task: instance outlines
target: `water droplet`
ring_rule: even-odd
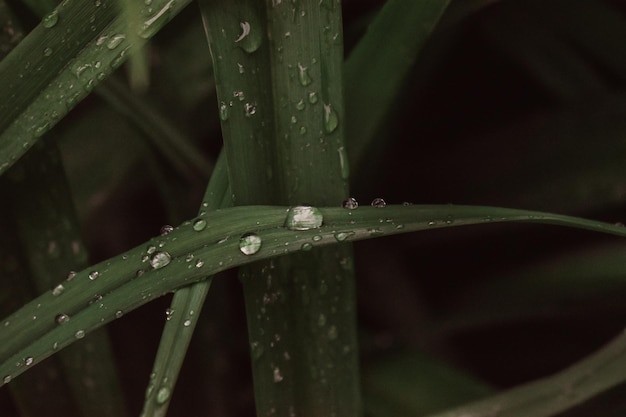
[[[296,104],[296,109],[300,111],[304,110],[305,106],[306,108],[305,101],[303,100],[299,100]]]
[[[198,231],[198,232],[203,230],[206,228],[207,224],[206,220],[204,219],[198,219],[193,222],[193,227],[192,225],[193,230]]]
[[[335,239],[340,242],[342,242],[346,240],[355,234],[354,232],[350,231],[346,232],[338,232],[334,234]]]
[[[154,254],[150,260],[150,265],[155,269],[159,269],[168,265],[171,261],[171,257],[168,252],[163,252],[160,251],[155,253]]]
[[[170,225],[163,225],[160,230],[160,234],[161,236],[165,236],[167,235],[174,230],[174,227]]]
[[[338,116],[336,112],[329,103],[328,105],[324,104],[324,128],[327,133],[331,133],[337,129],[339,122]]]
[[[273,379],[275,383],[281,382],[283,379],[283,377],[279,368],[277,366],[273,371]]]
[[[338,148],[338,152],[340,167],[340,171],[342,179],[347,180],[349,177],[349,165],[348,156],[345,147],[342,146]]]
[[[191,320],[188,319],[184,321],[183,324],[184,327],[188,327],[192,324]]]
[[[175,310],[171,308],[167,308],[165,311],[166,316],[166,320],[169,321],[171,320],[175,311]]]
[[[32,357],[28,357],[24,358],[24,364],[27,366],[29,366],[33,364],[34,360]]]
[[[152,245],[150,245],[147,249],[146,251],[148,255],[149,255],[153,254],[156,250],[156,246]]]
[[[75,271],[70,271],[67,276],[66,278],[66,282],[67,280],[68,282],[72,280],[77,274]]]
[[[299,131],[301,135],[305,135],[307,131],[306,127],[305,126],[301,126],[299,130]]]
[[[255,254],[260,250],[262,243],[262,239],[257,235],[253,233],[248,233],[243,235],[240,239],[239,246],[241,252],[245,255],[251,255]]]
[[[99,276],[99,272],[97,271],[91,271],[88,276],[91,281],[96,280]]]
[[[379,208],[383,208],[386,206],[386,202],[381,198],[376,198],[372,200],[371,205],[372,207]]]
[[[55,9],[44,17],[42,20],[42,23],[45,28],[51,28],[55,26],[58,22],[58,11]]]
[[[296,206],[290,208],[287,214],[286,223],[286,227],[290,230],[309,230],[313,228],[319,228],[323,222],[323,217],[322,213],[318,208],[309,206]]]
[[[156,397],[156,403],[160,405],[164,404],[169,400],[170,396],[170,389],[167,387],[161,387],[158,391]]]
[[[314,104],[318,102],[317,92],[310,92],[308,95],[308,99],[309,103]]]
[[[237,98],[240,102],[241,101],[245,100],[245,95],[243,91],[234,91],[233,93],[233,97]]]
[[[200,268],[204,266],[204,261],[200,259],[198,259],[195,264],[196,269],[197,268]]]
[[[106,45],[106,47],[110,50],[112,50],[116,48],[125,40],[126,36],[123,34],[116,34],[112,36],[111,36],[108,41]]]
[[[300,83],[302,86],[306,86],[310,85],[313,81],[308,72],[308,68],[303,66],[301,63],[297,63],[298,71],[298,79]]]
[[[70,316],[66,314],[60,314],[55,317],[56,324],[62,324],[66,323],[70,320]]]
[[[241,74],[244,74],[245,73],[245,69],[243,64],[237,63],[238,68],[238,72]]]
[[[148,20],[144,21],[138,33],[141,38],[146,39],[151,38],[155,34],[169,21],[171,12],[171,6],[174,1],[170,0],[165,6],[152,16]]]
[[[221,102],[219,108],[219,112],[220,118],[222,121],[226,121],[227,120],[229,116],[228,107],[225,102]]]
[[[356,199],[352,197],[350,197],[342,202],[342,207],[348,209],[352,210],[358,208],[358,203]]]
[[[65,288],[62,283],[53,288],[52,293],[54,296],[58,296],[58,295],[62,294],[65,289]]]
[[[83,330],[79,330],[77,331],[76,331],[75,335],[74,335],[76,339],[81,339],[85,337],[85,331]]]
[[[119,319],[120,318],[122,317],[124,313],[123,312],[122,310],[117,310],[115,313],[115,317]]]
[[[252,26],[249,22],[245,21],[240,23],[241,31],[242,31],[238,38],[234,42],[238,44],[238,46],[248,53],[251,53],[255,51],[260,47],[262,40],[261,33],[257,30],[253,30]]]
[[[53,50],[50,48],[48,47],[43,50],[43,54],[44,56],[48,56],[52,55]]]
[[[245,103],[244,107],[244,111],[246,116],[249,117],[255,114],[257,109],[256,110],[256,105],[252,103]]]
[[[4,384],[8,384],[11,380],[13,378],[9,375],[7,375],[3,377],[3,382]]]
[[[262,345],[257,342],[252,342],[251,345],[251,350],[253,359],[258,360],[263,354],[264,353],[264,349]]]
[[[311,239],[315,242],[318,242],[322,240],[324,238],[320,235],[316,235]]]
[[[301,249],[303,251],[310,251],[313,247],[314,246],[310,243],[307,242],[302,244]]]
[[[318,326],[322,327],[325,326],[326,322],[326,316],[324,314],[320,314],[318,318],[318,323],[317,321]]]

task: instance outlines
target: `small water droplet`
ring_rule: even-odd
[[[160,251],[155,253],[154,254],[150,260],[150,265],[155,269],[159,269],[168,265],[171,261],[171,257],[168,252],[163,252]]]
[[[323,222],[323,214],[318,208],[309,206],[296,206],[290,208],[288,212],[285,225],[290,230],[295,230],[299,231],[304,230],[309,230],[313,228],[319,228]]]
[[[55,9],[44,17],[42,20],[42,23],[45,28],[51,28],[55,26],[58,22],[59,17],[58,15],[58,11]]]
[[[54,296],[58,296],[64,292],[65,288],[62,283],[53,288],[52,293]]]
[[[75,335],[74,335],[76,339],[81,339],[85,337],[85,331],[83,330],[79,330],[77,331],[76,331]]]
[[[196,269],[197,268],[200,268],[204,266],[204,261],[200,259],[198,259],[195,264]]]
[[[165,6],[148,19],[149,20],[144,21],[138,32],[139,36],[144,39],[149,39],[155,34],[169,21],[171,12],[171,6],[174,1],[170,0]]]
[[[147,249],[146,251],[148,255],[150,255],[154,253],[155,253],[156,249],[157,249],[156,246],[152,245],[150,245]]]
[[[346,241],[349,238],[355,234],[354,232],[350,231],[346,232],[338,232],[334,234],[335,239],[340,242]]]
[[[371,205],[372,207],[379,208],[383,208],[386,206],[386,202],[381,198],[376,198],[372,200]]]
[[[350,173],[348,157],[346,150],[344,146],[342,146],[338,148],[338,152],[340,167],[340,171],[342,179],[347,180],[349,177],[349,171]]]
[[[198,232],[203,230],[206,228],[207,224],[206,220],[204,219],[198,219],[193,222],[193,227],[192,225],[193,230],[198,231]]]
[[[119,319],[120,318],[122,317],[124,313],[123,312],[122,310],[117,310],[115,313],[115,317]]]
[[[295,107],[296,107],[297,110],[301,111],[305,109],[306,105],[305,106],[305,101],[301,99],[297,102]]]
[[[233,93],[233,97],[237,98],[240,102],[241,101],[245,100],[245,95],[243,91],[234,91]]]
[[[165,311],[166,316],[166,320],[169,321],[171,320],[175,311],[175,310],[171,308],[167,308]]]
[[[310,92],[308,95],[308,99],[309,103],[314,104],[318,102],[318,97],[316,92]]]
[[[257,235],[253,233],[248,233],[243,235],[240,239],[239,246],[241,252],[245,255],[251,255],[255,254],[260,250],[262,243],[262,239]]]
[[[235,41],[235,43],[247,53],[251,53],[255,51],[260,47],[262,40],[261,33],[260,35],[259,30],[254,30],[252,26],[249,21],[240,22],[241,33]]]
[[[324,128],[327,133],[333,133],[337,128],[339,123],[339,119],[337,114],[330,104],[324,104]]]
[[[184,321],[183,324],[184,327],[188,327],[192,324],[191,320],[188,319]]]
[[[257,110],[256,107],[256,105],[252,103],[245,103],[244,108],[244,112],[247,118],[255,114]]]
[[[72,280],[77,274],[75,271],[70,271],[67,276],[66,278],[66,282],[67,280],[68,282]]]
[[[99,272],[97,271],[91,271],[88,276],[91,281],[96,280],[99,276]]]
[[[277,366],[273,371],[273,379],[275,383],[281,382],[283,379],[283,377],[279,368]]]
[[[55,317],[56,324],[62,324],[66,323],[70,320],[70,316],[66,314],[60,314]]]
[[[115,34],[109,38],[107,43],[106,45],[107,49],[112,50],[116,48],[125,40],[126,36],[123,34]]]
[[[221,102],[219,108],[219,112],[220,118],[223,122],[224,121],[228,120],[229,115],[228,108],[228,107],[225,102]]]
[[[9,375],[7,375],[3,377],[3,382],[4,384],[8,384],[11,380],[13,378]]]
[[[167,235],[174,230],[174,227],[170,225],[163,225],[160,230],[160,234],[161,236],[165,236]]]
[[[170,396],[170,389],[167,387],[161,387],[157,392],[156,399],[156,403],[160,405],[164,404],[169,400]]]
[[[350,197],[342,202],[342,207],[348,209],[352,210],[358,208],[358,203],[356,199],[352,197]]]
[[[310,243],[307,242],[302,244],[301,249],[303,251],[308,251],[312,250],[313,246],[311,243]]]
[[[311,239],[315,242],[318,242],[322,240],[324,238],[320,235],[316,235]]]
[[[297,64],[298,70],[298,79],[300,83],[302,86],[306,86],[310,85],[313,81],[308,72],[308,68],[304,66],[300,63]]]
[[[24,365],[29,366],[33,364],[34,360],[32,357],[27,357],[25,358],[24,359]]]
[[[50,48],[48,47],[43,50],[43,54],[44,56],[48,56],[52,55],[53,50]]]

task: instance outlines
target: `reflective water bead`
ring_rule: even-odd
[[[123,312],[122,310],[117,310],[115,313],[115,317],[119,319],[120,318],[122,317],[124,313]]]
[[[313,246],[311,243],[310,243],[307,242],[302,244],[301,249],[303,251],[308,251],[312,250]]]
[[[201,231],[205,229],[207,225],[207,224],[206,220],[202,219],[198,219],[194,221],[192,226],[193,230],[197,231]]]
[[[352,197],[349,197],[349,198],[343,201],[342,203],[342,207],[348,209],[352,210],[358,208],[358,203],[356,199]]]
[[[74,271],[70,271],[67,276],[66,279],[66,281],[70,281],[78,274]]]
[[[386,206],[386,202],[381,198],[376,198],[371,202],[371,206],[377,208],[383,208]]]
[[[3,377],[3,382],[4,384],[8,384],[11,380],[13,378],[9,375],[7,375]]]
[[[160,405],[164,404],[165,403],[169,400],[170,396],[170,389],[166,387],[161,387],[157,392],[156,399],[156,403]]]
[[[154,269],[158,269],[167,266],[171,261],[171,257],[168,252],[162,252],[161,251],[154,253],[154,254],[150,260],[150,264]]]
[[[99,276],[99,272],[97,271],[91,271],[88,276],[91,281],[96,280]]]
[[[255,114],[256,114],[257,108],[256,110],[256,105],[252,103],[245,103],[244,108],[244,110],[245,116],[249,117]]]
[[[273,379],[275,383],[281,382],[283,379],[283,377],[279,368],[277,366],[273,371]]]
[[[59,16],[58,15],[58,10],[54,10],[51,12],[43,18],[42,23],[45,28],[51,28],[55,26],[57,24]]]
[[[173,315],[175,310],[171,308],[167,308],[165,311],[166,316],[166,320],[168,321],[172,319]]]
[[[56,324],[62,324],[66,323],[70,320],[70,316],[66,314],[60,314],[55,317]]]
[[[324,108],[324,128],[326,133],[330,133],[334,132],[337,128],[339,123],[339,119],[337,114],[330,104],[326,105],[325,103]]]
[[[297,63],[298,69],[298,79],[299,81],[302,86],[306,86],[310,85],[313,81],[308,72],[308,68],[303,66],[301,63]]]
[[[253,233],[248,233],[243,235],[240,239],[239,246],[241,252],[245,255],[251,255],[255,254],[260,250],[262,243],[262,239],[257,235]]]
[[[300,231],[305,230],[309,230],[313,228],[319,228],[323,222],[323,214],[318,208],[309,206],[296,206],[290,208],[287,214],[286,223],[286,227],[291,230],[295,230]]]
[[[354,232],[350,231],[348,232],[339,232],[334,234],[336,240],[340,242],[341,242],[346,240],[355,234]]]
[[[32,357],[28,357],[24,358],[24,364],[27,366],[29,366],[33,364],[34,360]]]
[[[150,245],[147,249],[147,254],[149,255],[153,254],[156,250],[156,246],[152,245]]]
[[[183,324],[184,327],[188,327],[192,324],[191,320],[188,319],[184,321]]]
[[[76,339],[81,339],[85,337],[85,331],[83,330],[78,330],[74,335]]]
[[[62,294],[65,289],[65,288],[62,283],[53,288],[52,293],[54,296],[58,296],[58,295]]]
[[[170,225],[163,225],[160,230],[160,234],[161,236],[165,236],[167,235],[174,230],[174,227]]]

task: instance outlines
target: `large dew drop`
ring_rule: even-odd
[[[298,230],[296,231],[309,230],[315,228],[319,228],[323,222],[323,216],[321,212],[318,208],[309,206],[296,206],[289,209],[286,220],[286,227],[291,230]]]
[[[242,236],[239,243],[239,247],[241,252],[245,255],[251,255],[255,254],[260,250],[262,243],[262,239],[257,235],[253,233],[247,233]]]
[[[154,253],[154,254],[150,260],[150,265],[155,269],[159,269],[168,265],[171,261],[171,256],[166,252],[162,252],[161,251]]]
[[[324,108],[324,130],[329,134],[333,132],[337,129],[339,123],[339,119],[337,114],[330,104],[326,105],[325,103]]]
[[[45,28],[51,28],[53,27],[57,24],[58,20],[58,11],[54,10],[43,18],[42,23]]]
[[[342,206],[344,208],[352,210],[358,208],[358,203],[356,199],[352,197],[349,198],[343,201]]]

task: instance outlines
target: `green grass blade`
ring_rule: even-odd
[[[206,299],[213,277],[209,275],[207,279],[177,290],[174,295],[167,314],[165,325],[150,378],[142,414],[147,417],[154,416],[165,416],[190,342],[202,308]],[[218,209],[223,201],[230,202],[230,199],[224,200],[222,196],[228,192],[228,181],[225,154],[221,153],[204,196],[200,212]]]
[[[623,382],[626,371],[626,334],[622,333],[595,353],[565,370],[552,376],[529,383],[486,399],[445,412],[436,414],[430,417],[459,417],[466,416],[485,417],[492,416],[497,409],[497,416],[508,417],[543,417],[552,416],[580,404],[598,394]]]
[[[340,5],[337,1],[309,2],[300,3],[294,10],[291,5],[267,2],[265,10],[258,2],[233,5],[228,2],[206,2],[203,10],[214,64],[219,104],[230,111],[228,118],[221,117],[235,204],[296,204],[306,202],[323,205],[338,204],[347,196],[348,162],[343,143],[342,44]],[[357,415],[359,410],[353,283],[349,247],[330,252],[320,251],[294,258],[255,265],[241,271],[246,303],[257,413],[264,416],[273,410],[283,416],[291,412],[305,415],[326,414]],[[343,357],[340,365],[329,370],[328,366],[335,357]],[[244,99],[231,110],[232,94]],[[328,316],[331,324],[311,325]],[[306,300],[300,292],[306,287]],[[296,285],[292,280],[297,270]],[[290,302],[277,302],[279,297]]]
[[[285,225],[287,207],[251,206],[212,211],[198,217],[207,221],[207,228],[199,232],[193,229],[191,222],[186,222],[166,236],[160,236],[115,258],[100,263],[78,273],[71,281],[63,282],[64,290],[59,296],[48,291],[3,320],[0,336],[0,375],[12,378],[30,368],[24,364],[25,357],[32,357],[35,364],[82,337],[88,332],[166,293],[221,271],[260,260],[307,250],[312,246],[336,245],[341,242],[373,238],[415,231],[475,224],[491,224],[497,222],[520,222],[550,224],[579,228],[626,237],[626,228],[595,221],[546,213],[501,208],[445,205],[441,206],[390,206],[383,208],[364,207],[354,210],[335,208],[321,209],[325,221],[321,227],[303,231],[289,230]],[[240,237],[252,232],[262,239],[262,247],[256,254],[244,255],[240,248]],[[165,267],[150,268],[149,260],[155,257],[157,247],[169,254],[171,261]],[[53,320],[61,310],[73,318],[59,327]],[[98,293],[104,297],[97,303],[88,303]]]
[[[50,138],[41,142],[10,172],[11,198],[20,239],[28,262],[32,280],[38,293],[45,292],[56,285],[60,277],[66,276],[70,270],[78,270],[87,267],[87,255],[82,242],[74,208],[56,144]],[[91,334],[88,339],[70,347],[59,355],[62,365],[61,371],[65,377],[74,401],[84,416],[126,416],[126,411],[109,339],[105,330],[101,329]]]
[[[346,134],[351,165],[358,171],[364,151],[371,143],[381,125],[384,118],[393,108],[397,97],[401,92],[402,85],[423,46],[449,3],[449,0],[391,0],[386,2],[373,23],[347,59],[345,65]]]
[[[99,82],[106,78],[124,62],[132,45],[130,36],[125,36],[128,29],[125,19],[119,15],[113,0],[104,0],[96,2],[68,1],[63,3],[43,20],[15,49],[0,62],[0,175],[26,152],[39,137],[49,130],[81,100],[88,95]],[[151,37],[191,0],[174,1],[158,0],[142,8],[143,24],[138,30],[142,39]]]

